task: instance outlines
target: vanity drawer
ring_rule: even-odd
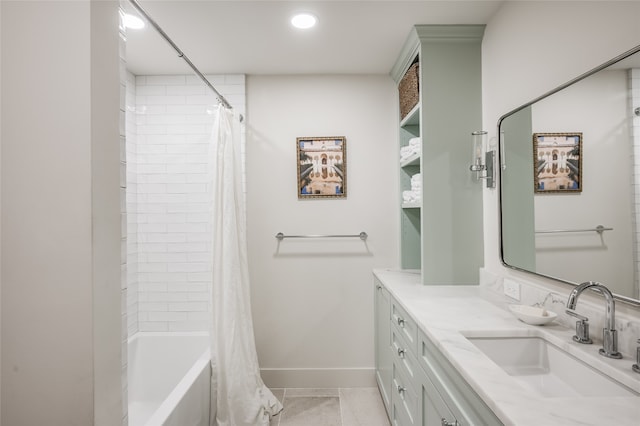
[[[393,356],[393,363],[399,367],[407,378],[409,379],[411,383],[416,383],[417,375],[419,367],[417,361],[414,351],[409,346],[398,330],[397,331],[394,326],[392,329],[391,344],[391,349]]]
[[[411,351],[416,355],[418,347],[417,341],[418,337],[418,331],[416,323],[396,301],[392,300],[391,320],[395,328],[404,338],[410,347]]]
[[[415,389],[413,382],[405,375],[400,366],[394,363],[393,370],[393,377],[391,393],[392,393],[392,406],[393,408],[392,417],[394,425],[403,426],[418,426],[421,422],[420,417],[421,413],[420,400]]]

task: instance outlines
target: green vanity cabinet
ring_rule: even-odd
[[[431,381],[424,372],[421,372],[420,387],[420,391],[422,402],[422,410],[423,426],[456,426],[460,424],[448,407]]]
[[[375,355],[376,379],[387,413],[390,409],[390,405],[392,373],[391,340],[391,310],[390,295],[387,289],[376,279],[374,281],[374,294],[375,299],[374,310],[375,332],[374,338],[375,342]]]
[[[418,361],[425,375],[422,380],[423,410],[425,421],[422,426],[454,425],[458,426],[475,425],[498,426],[503,424],[477,394],[434,344],[423,332],[419,331],[418,341],[419,345]],[[434,419],[441,419],[434,423]]]
[[[488,426],[497,426],[502,424],[492,411],[419,327],[418,323],[391,294],[377,277],[374,281],[375,300],[376,378],[392,426],[444,426],[448,425],[465,426],[477,425]]]
[[[393,425],[416,426],[422,425],[421,418],[420,401],[417,384],[420,367],[416,355],[418,333],[417,324],[395,300],[391,297],[391,351],[392,355],[391,418]]]

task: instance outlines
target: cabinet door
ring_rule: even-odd
[[[441,414],[445,421],[437,424],[445,425],[449,424],[458,425],[488,425],[495,426],[503,425],[493,412],[475,392],[458,371],[427,336],[420,330],[419,341],[418,364],[422,366],[422,371],[431,387],[435,388],[435,393],[429,391],[429,395],[439,395],[442,402],[446,409],[454,415],[456,420],[451,420],[442,413]]]
[[[422,426],[458,426],[459,424],[451,412],[446,405],[435,387],[425,374],[421,373],[420,376],[420,390],[422,401]]]
[[[391,350],[391,305],[389,291],[376,279],[374,280],[375,302],[375,353],[376,377],[383,401],[388,412],[390,412],[390,396],[392,376],[392,368],[393,360]]]

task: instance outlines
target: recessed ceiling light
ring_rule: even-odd
[[[311,28],[316,25],[317,19],[314,15],[307,13],[301,13],[296,15],[291,18],[291,24],[295,27],[301,29],[307,29]]]
[[[126,13],[128,14],[124,14],[124,18],[123,19],[125,27],[129,29],[141,29],[145,27],[145,24],[143,20],[137,16],[133,15]]]

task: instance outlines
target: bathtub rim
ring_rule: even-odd
[[[173,411],[173,410],[184,397],[186,393],[206,367],[211,366],[210,349],[209,344],[185,374],[153,413],[142,426],[155,426],[164,424]],[[173,332],[169,331],[163,332],[137,332],[132,336],[127,339],[127,344],[130,344],[139,338],[148,337],[209,337],[209,333],[205,331],[179,331]],[[211,368],[209,368],[209,381],[211,378]],[[127,404],[130,404],[128,399]]]

